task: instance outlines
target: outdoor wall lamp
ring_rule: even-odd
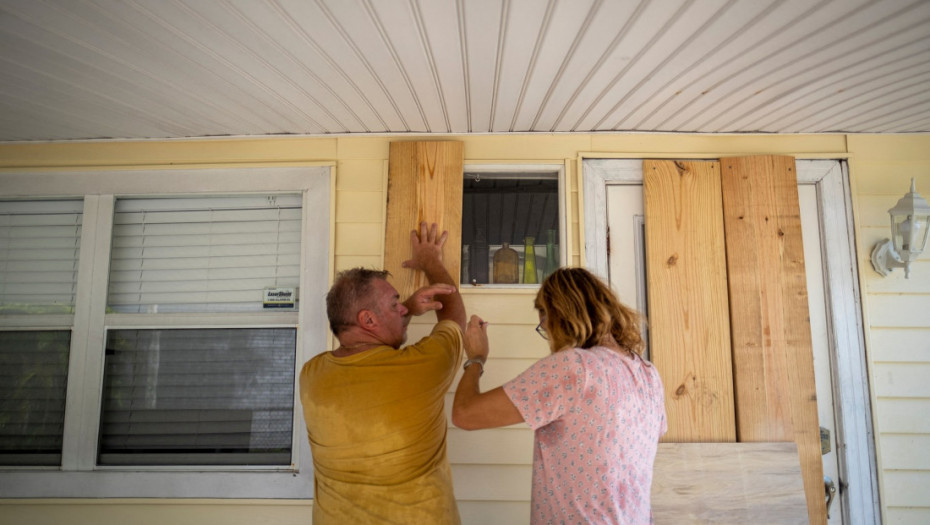
[[[871,259],[874,269],[883,276],[887,276],[895,267],[903,267],[905,272],[905,278],[909,277],[911,262],[917,259],[926,246],[930,227],[930,206],[926,200],[916,192],[914,179],[912,177],[910,191],[902,197],[894,207],[888,210],[890,216],[892,239],[884,239],[876,244],[872,250]]]

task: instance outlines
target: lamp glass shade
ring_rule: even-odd
[[[895,206],[889,210],[891,222],[892,240],[895,251],[905,263],[915,260],[925,249],[930,231],[930,206],[924,198],[916,193],[913,179],[912,178],[911,191],[901,198]]]

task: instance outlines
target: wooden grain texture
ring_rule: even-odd
[[[733,386],[723,224],[721,205],[719,166],[717,162],[683,162],[648,160],[644,162],[644,206],[646,231],[651,357],[664,380],[669,429],[664,441],[681,442],[731,442],[736,440],[733,398]]]
[[[795,165],[793,157],[777,156],[721,158],[721,168],[730,298],[738,441],[744,442],[794,440],[797,444],[804,478],[811,523],[826,523],[823,476],[812,347]]]
[[[399,291],[402,299],[408,297],[412,292],[428,283],[423,274],[402,268],[402,262],[410,258],[410,231],[418,227],[421,221],[438,224],[441,230],[449,231],[443,250],[443,261],[456,283],[459,278],[461,251],[461,227],[464,157],[462,141],[412,141],[407,142],[392,142],[390,146],[387,213],[385,232],[384,268],[392,274],[391,282]]]
[[[808,520],[801,470],[796,445],[791,442],[776,443],[661,443],[656,456],[652,489],[652,506],[655,525],[710,524],[766,524],[770,525],[807,524]]]

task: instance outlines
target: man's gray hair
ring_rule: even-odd
[[[336,277],[335,281],[326,296],[327,315],[329,320],[331,330],[336,337],[347,328],[356,324],[356,315],[360,310],[371,307],[375,300],[373,283],[375,279],[387,280],[389,272],[382,270],[374,270],[359,267],[340,272]]]

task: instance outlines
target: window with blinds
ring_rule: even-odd
[[[292,447],[296,345],[295,327],[261,327],[261,318],[250,314],[268,309],[265,290],[298,289],[300,271],[301,195],[288,194],[116,199],[114,211],[108,303],[110,312],[137,315],[150,319],[165,313],[222,313],[245,316],[237,327],[154,326],[146,329],[109,329],[107,335],[98,465],[290,465]],[[270,305],[280,312],[279,303]]]
[[[327,346],[325,302],[331,259],[333,166],[328,165],[269,167],[250,165],[222,168],[36,171],[0,175],[0,498],[306,498],[313,490],[313,470],[309,442],[298,418],[296,380],[300,365]]]
[[[296,330],[291,328],[246,328],[242,329],[181,329],[109,330],[107,337],[104,387],[98,465],[289,465],[291,461],[293,419]]]
[[[82,227],[83,199],[51,199],[47,200],[0,200],[0,316],[31,316],[31,330],[0,329],[0,466],[55,466],[61,464],[66,393],[71,336],[71,329],[61,329],[62,320],[42,322],[42,316],[65,313],[68,320],[74,311]]]
[[[64,200],[20,200],[0,201],[0,285],[0,314],[50,314],[73,313],[74,309],[82,226],[83,201],[79,199]]]
[[[119,198],[115,206],[108,300],[110,311],[122,313],[217,312],[245,312],[263,310],[264,289],[297,288],[299,281],[301,218],[301,195],[249,195],[243,196],[172,198]]]

